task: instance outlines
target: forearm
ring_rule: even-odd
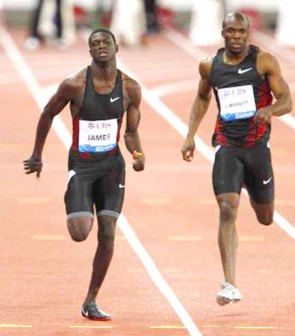
[[[207,111],[209,106],[210,100],[210,98],[202,98],[198,96],[192,107],[189,122],[188,132],[187,137],[192,139],[195,135],[201,122]]]
[[[281,116],[288,113],[292,111],[292,100],[290,96],[291,95],[287,95],[283,97],[282,97],[278,100],[270,107],[271,109],[272,116]]]
[[[52,124],[53,119],[48,112],[43,112],[39,120],[36,133],[35,143],[33,152],[32,156],[36,157],[41,159],[44,145],[48,134]]]
[[[125,142],[126,147],[131,154],[133,154],[134,151],[142,153],[142,149],[139,135],[137,131],[135,132],[126,132],[124,136]]]

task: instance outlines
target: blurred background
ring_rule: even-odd
[[[129,46],[135,46],[147,43],[148,37],[163,30],[173,28],[185,34],[197,45],[213,45],[220,42],[220,26],[225,13],[233,11],[241,11],[249,16],[252,29],[267,30],[280,42],[289,45],[295,45],[295,37],[290,32],[295,28],[291,16],[295,5],[287,0],[161,0],[0,0],[2,22],[11,27],[25,27],[28,32],[25,47],[32,50],[49,41],[53,40],[61,46],[69,46],[75,42],[75,35],[79,29],[94,29],[102,26],[109,27],[116,35],[119,43]]]

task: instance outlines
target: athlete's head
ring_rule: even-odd
[[[113,33],[109,30],[105,28],[100,28],[95,30],[89,35],[88,42],[90,49],[90,53],[94,61],[106,62],[111,60],[115,55],[118,50],[118,46],[116,43],[116,39]]]
[[[97,33],[101,32],[109,34],[112,38],[114,42],[114,44],[118,44],[116,43],[116,39],[114,35],[111,31],[106,28],[100,27],[102,28],[99,28],[93,31],[89,36],[88,41],[89,46],[90,48],[90,44],[93,36],[94,35]]]
[[[227,14],[222,24],[222,35],[225,41],[225,46],[228,51],[234,54],[239,54],[243,52],[246,48],[249,35],[249,20],[247,16],[243,14],[238,12],[237,12]]]

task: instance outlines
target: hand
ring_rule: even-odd
[[[43,165],[42,160],[33,156],[32,156],[28,159],[23,161],[24,164],[25,174],[30,174],[35,172],[37,173],[36,177],[39,178],[42,170]]]
[[[194,156],[195,144],[194,139],[186,138],[188,139],[186,139],[181,151],[183,156],[183,160],[188,161],[186,162],[191,162]]]
[[[133,158],[134,160],[133,165],[133,169],[136,171],[142,171],[144,168],[145,161],[145,157],[143,153],[135,151],[133,151]]]
[[[254,117],[254,122],[257,124],[270,123],[272,115],[272,114],[267,107],[258,110]]]

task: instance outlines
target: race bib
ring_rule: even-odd
[[[117,140],[118,124],[117,119],[112,119],[108,120],[91,121],[83,120],[79,120],[79,144],[78,146],[79,152],[93,152],[91,153],[107,152],[113,150],[117,145]]]
[[[220,106],[220,115],[223,120],[228,121],[243,119],[247,119],[253,117],[257,111],[255,101],[253,87],[252,85],[246,85],[242,86],[234,87],[229,88],[217,89]]]

